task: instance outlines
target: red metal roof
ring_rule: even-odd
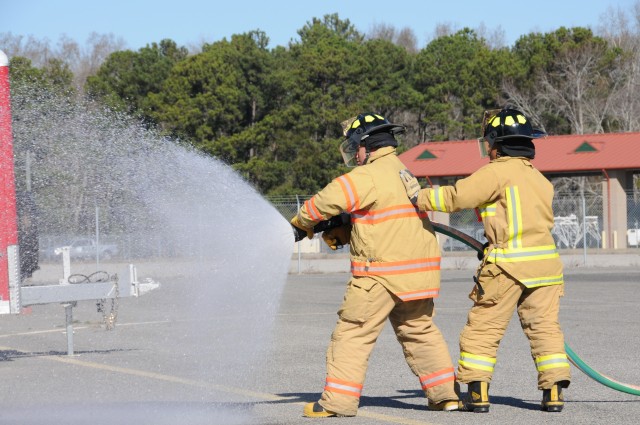
[[[619,169],[633,169],[640,170],[640,132],[550,136],[543,139],[535,139],[536,156],[531,162],[543,173],[570,173]],[[412,173],[419,177],[468,176],[488,162],[488,158],[481,158],[477,140],[466,140],[464,141],[426,142],[418,145],[403,153],[399,157]],[[425,159],[420,159],[421,154]]]

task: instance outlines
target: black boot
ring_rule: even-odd
[[[488,393],[489,387],[489,382],[473,381],[468,384],[468,393],[466,398],[460,402],[460,410],[468,411],[476,413],[488,413],[490,405]]]
[[[557,382],[549,389],[543,389],[543,394],[541,406],[543,411],[554,412],[561,412],[564,406],[564,401],[562,391],[563,386],[563,382]]]

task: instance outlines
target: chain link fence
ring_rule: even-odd
[[[283,216],[288,222],[292,219],[306,200],[310,199],[314,195],[296,195],[290,196],[266,197],[266,198]],[[325,254],[335,254],[348,253],[348,248],[344,247],[335,251],[330,249],[325,243],[321,241],[321,236],[315,235],[312,241],[303,240],[301,243],[296,245],[297,249],[296,252],[300,252],[300,250],[307,252],[313,252]]]
[[[59,261],[60,257],[55,254],[55,249],[82,239],[96,240],[103,250],[105,261],[109,257],[127,259],[185,257],[197,258],[206,254],[211,243],[203,236],[211,233],[207,229],[215,224],[209,219],[210,211],[203,211],[195,215],[202,219],[183,223],[193,237],[181,239],[178,246],[175,240],[167,237],[165,232],[157,232],[152,225],[140,226],[139,222],[122,222],[122,227],[125,231],[103,231],[99,222],[94,232],[86,232],[82,234],[62,233],[54,233],[46,229],[40,229],[38,237],[39,241],[39,257],[41,261]],[[602,233],[604,229],[603,196],[582,196],[578,194],[556,195],[553,205],[555,216],[555,224],[552,233],[559,249],[567,250],[584,248],[597,249],[602,248]],[[640,196],[629,193],[627,197],[627,225],[626,244],[620,248],[640,248]],[[485,241],[483,226],[474,210],[466,210],[449,214],[449,225],[483,242]],[[312,195],[265,197],[288,222],[297,213],[299,209]],[[315,252],[325,254],[339,254],[348,252],[348,247],[334,252],[323,243],[320,236],[316,236],[313,241],[303,240],[309,245],[304,252]],[[455,252],[472,251],[469,247],[454,239],[442,236],[444,240],[442,248],[444,252]],[[101,220],[107,219],[108,213],[105,208],[94,215]],[[109,246],[116,246],[107,253],[104,249]]]
[[[640,193],[636,192],[637,193],[629,193],[627,197],[627,244],[629,247],[638,248],[640,247]]]
[[[559,249],[573,249],[584,248],[597,249],[602,248],[602,232],[604,228],[603,197],[596,195],[564,194],[555,196],[553,205],[555,224],[552,230],[552,234]],[[449,225],[469,235],[482,242],[486,241],[483,226],[474,210],[464,210],[449,214]],[[640,195],[632,193],[627,193],[627,225],[626,246],[630,248],[640,248]],[[296,214],[299,208],[312,195],[300,195],[296,196],[267,198],[288,221]],[[446,251],[472,251],[467,245],[452,238],[445,238],[442,249]],[[612,216],[617,212],[612,211]],[[321,252],[331,251],[327,249]]]

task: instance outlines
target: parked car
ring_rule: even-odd
[[[87,259],[96,258],[96,253],[98,253],[100,259],[108,260],[119,254],[119,247],[115,244],[108,244],[100,242],[98,246],[95,241],[95,240],[87,238],[77,238],[68,245],[70,248],[70,258],[75,259]]]

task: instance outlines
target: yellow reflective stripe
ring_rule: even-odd
[[[438,187],[437,189],[432,189],[430,192],[430,199],[431,207],[433,211],[447,212],[446,206],[444,202],[444,192],[442,187]]]
[[[518,262],[559,258],[559,253],[558,253],[555,245],[545,245],[543,246],[538,246],[523,248],[493,248],[489,255],[489,260],[495,263],[502,262]]]
[[[525,279],[518,280],[527,287],[530,288],[535,287],[557,285],[564,283],[563,278],[563,274],[559,275],[553,276],[544,276],[535,278]]]
[[[519,192],[518,186],[506,187],[507,211],[509,226],[509,248],[520,248],[522,245],[522,215]]]
[[[460,365],[465,366],[472,369],[476,369],[490,372],[494,372],[494,367],[496,363],[496,359],[494,358],[481,356],[463,352],[460,353],[460,358],[458,362]]]
[[[535,361],[537,369],[540,372],[551,369],[556,368],[561,368],[570,367],[566,354],[553,354],[549,355],[537,357]]]
[[[486,204],[482,206],[479,207],[481,217],[486,217],[495,216],[496,212],[496,203],[491,203],[493,204]]]

